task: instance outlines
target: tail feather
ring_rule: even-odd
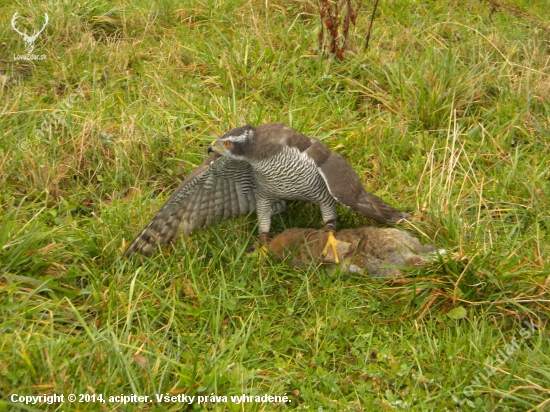
[[[361,198],[354,209],[368,217],[382,224],[389,223],[396,223],[403,219],[407,220],[411,218],[410,214],[398,210],[391,206],[387,203],[373,194],[365,193]]]

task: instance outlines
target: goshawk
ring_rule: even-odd
[[[338,261],[333,233],[336,228],[336,202],[343,204],[380,223],[393,223],[411,216],[392,207],[376,196],[366,192],[357,174],[344,157],[329,150],[321,141],[306,136],[282,123],[270,123],[256,127],[248,125],[233,129],[220,136],[208,149],[210,156],[186,178],[127,249],[125,254],[139,253],[149,256],[159,245],[172,241],[180,231],[187,235],[196,229],[207,226],[221,220],[248,214],[255,209],[259,222],[260,242],[270,238],[271,215],[285,210],[285,200],[304,200],[319,204],[326,231],[330,232],[325,252],[330,245]]]

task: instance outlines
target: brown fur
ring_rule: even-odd
[[[421,266],[425,265],[425,259],[419,254],[434,252],[436,247],[422,245],[418,239],[403,231],[391,228],[362,227],[355,229],[348,229],[337,232],[335,236],[340,242],[337,247],[337,252],[340,258],[343,271],[350,272],[367,273],[373,277],[393,277],[402,275],[399,269],[385,266]],[[328,236],[327,232],[310,229],[293,228],[284,231],[273,239],[268,246],[269,253],[277,260],[291,259],[291,264],[298,267],[306,267],[313,263],[334,264],[334,256],[330,247],[325,257],[321,255]]]

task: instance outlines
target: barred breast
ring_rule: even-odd
[[[259,195],[267,199],[303,200],[321,204],[335,203],[334,199],[330,193],[323,178],[320,174],[314,161],[306,153],[300,152],[297,148],[285,147],[278,154],[261,160],[251,162]]]

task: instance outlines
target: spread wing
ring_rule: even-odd
[[[338,154],[330,151],[326,146],[316,139],[311,139],[311,145],[304,151],[315,161],[319,172],[323,178],[331,195],[340,203],[353,209],[380,223],[394,223],[402,219],[409,219],[411,216],[394,208],[378,197],[366,191],[361,181],[355,171],[345,158]]]
[[[149,255],[156,249],[158,244],[163,244],[172,241],[178,234],[180,230],[186,235],[199,228],[204,227],[223,219],[233,218],[250,213],[256,208],[256,189],[250,164],[246,162],[234,160],[213,152],[209,157],[188,176],[164,204],[150,222],[141,232],[125,251],[126,256],[137,252],[144,255]]]

